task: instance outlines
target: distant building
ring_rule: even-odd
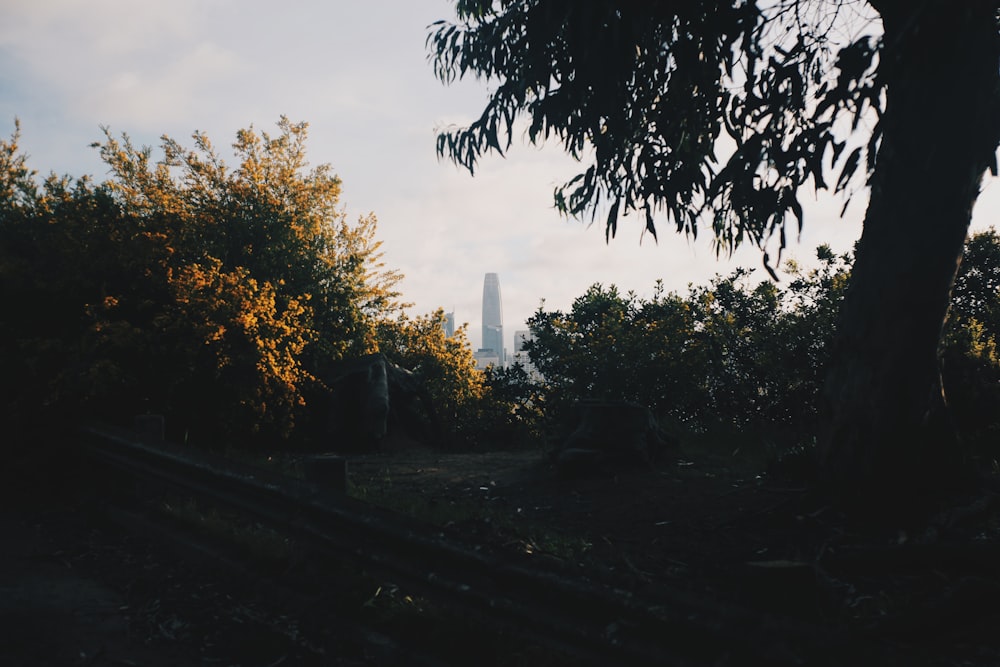
[[[540,375],[535,367],[531,362],[527,352],[524,349],[524,344],[528,341],[533,339],[533,333],[529,330],[519,330],[514,332],[514,349],[511,361],[512,365],[520,364],[532,379],[539,379]]]
[[[525,342],[534,339],[531,330],[519,330],[514,332],[514,353],[516,354],[523,351]]]
[[[474,357],[476,364],[476,369],[483,370],[490,366],[500,366],[500,359],[492,349],[484,349],[480,348],[474,353]]]
[[[445,313],[445,318],[442,324],[444,334],[446,338],[452,338],[455,333],[455,314],[453,310],[452,312]]]
[[[505,366],[505,349],[503,343],[502,305],[498,273],[486,273],[484,281],[482,307],[482,346],[480,351],[487,351],[492,350],[497,360],[496,365]]]

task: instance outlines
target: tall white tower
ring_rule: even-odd
[[[482,350],[492,350],[499,361],[500,367],[505,365],[505,353],[503,341],[502,305],[498,273],[486,273],[484,282],[482,306]]]

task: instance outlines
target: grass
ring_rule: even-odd
[[[312,584],[322,580],[326,603],[331,611],[400,640],[426,647],[448,663],[463,664],[478,662],[483,655],[489,655],[488,665],[571,665],[565,657],[480,624],[475,618],[446,608],[425,597],[369,572],[361,566],[337,559],[302,559],[294,541],[269,528],[215,508],[203,508],[190,498],[161,503],[160,511],[178,524],[231,547],[242,554],[249,554],[257,563],[265,563],[278,573],[299,568]],[[322,572],[315,577],[310,574],[316,567]]]
[[[397,487],[388,468],[383,468],[378,475],[361,482],[348,478],[348,495],[362,501],[442,528],[486,538],[493,542],[526,554],[547,555],[563,560],[576,560],[590,551],[592,544],[582,537],[567,534],[542,523],[531,521],[522,516],[514,509],[483,502],[481,498],[458,498],[440,499]]]
[[[159,508],[161,513],[175,522],[214,541],[229,545],[248,555],[256,562],[271,565],[287,565],[293,558],[294,545],[291,539],[272,529],[259,523],[250,521],[234,513],[228,513],[214,507],[204,508],[191,498],[181,498],[164,501]]]

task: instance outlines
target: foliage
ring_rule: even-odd
[[[483,114],[467,128],[454,129],[438,136],[437,151],[473,171],[482,153],[509,149],[519,115],[528,117],[527,137],[535,144],[554,134],[572,156],[589,161],[589,167],[555,192],[556,207],[574,216],[607,208],[607,234],[615,235],[619,213],[637,212],[645,218],[645,229],[656,236],[655,217],[662,214],[680,231],[695,234],[706,216],[720,248],[731,249],[746,239],[761,247],[776,232],[784,248],[786,219],[793,216],[801,229],[802,213],[796,191],[811,181],[817,189],[828,187],[824,175],[829,159],[842,165],[834,188],[844,190],[866,153],[870,167],[879,132],[841,161],[848,140],[838,134],[844,117],[856,129],[867,108],[881,109],[881,83],[873,76],[879,42],[866,34],[834,55],[827,36],[838,26],[839,11],[797,2],[755,3],[742,0],[700,0],[682,3],[571,2],[567,0],[534,0],[519,3],[457,2],[457,23],[438,21],[428,38],[436,74],[445,83],[471,74],[495,82]]]
[[[64,415],[79,410],[119,418],[149,409],[166,414],[178,437],[242,439],[288,438],[304,409],[307,395],[323,392],[315,378],[340,358],[374,349],[376,320],[401,308],[395,286],[401,276],[383,266],[373,215],[350,224],[340,206],[340,181],[326,165],[308,170],[305,154],[306,124],[281,119],[277,137],[242,129],[233,145],[238,165],[230,169],[202,133],[194,134],[195,150],[188,150],[168,137],[162,137],[162,159],[154,163],[151,148],[135,148],[126,135],[117,140],[107,129],[98,149],[111,174],[104,184],[51,176],[38,187],[17,148],[17,130],[11,141],[0,143],[0,289],[9,306],[22,317],[6,318],[0,330],[4,345],[2,367],[8,379],[5,411],[21,415],[26,407],[46,405]]]
[[[826,245],[817,249],[818,266],[805,273],[791,260],[785,268],[793,277],[783,289],[768,281],[749,283],[750,272],[742,268],[727,276],[718,276],[706,286],[690,286],[686,295],[665,294],[659,284],[650,300],[596,284],[574,301],[569,312],[538,310],[529,323],[534,337],[528,344],[529,356],[546,380],[543,398],[552,419],[571,402],[584,398],[633,401],[646,405],[675,429],[698,432],[720,429],[766,433],[772,438],[807,441],[819,425],[821,394],[838,314],[850,277],[851,255],[835,255]],[[996,407],[1000,404],[1000,356],[997,342],[1000,332],[1000,236],[993,229],[970,236],[955,289],[950,315],[941,346],[945,386],[965,436],[976,443],[985,443],[1000,430]]]
[[[538,447],[544,445],[546,433],[545,425],[548,407],[542,386],[519,364],[506,367],[488,366],[484,371],[484,392],[471,421],[465,425],[467,441],[484,448]]]
[[[1000,454],[995,445],[1000,429],[1000,417],[996,407],[1000,404],[1000,355],[997,348],[1000,337],[1000,235],[993,228],[971,236],[966,245],[963,261],[958,274],[941,347],[943,381],[952,408],[965,436],[973,445],[987,445],[993,448],[992,456]]]
[[[240,165],[230,170],[203,133],[193,135],[196,149],[189,151],[167,136],[162,139],[163,161],[150,165],[151,149],[135,149],[126,136],[119,142],[105,129],[106,141],[97,145],[114,178],[109,185],[124,209],[136,215],[148,225],[160,225],[168,236],[172,266],[218,259],[225,270],[243,267],[260,280],[272,283],[279,296],[310,295],[315,331],[324,334],[309,342],[314,361],[369,351],[372,344],[372,316],[399,308],[394,288],[401,276],[384,268],[375,235],[376,219],[370,215],[351,225],[340,207],[340,180],[326,164],[307,171],[306,151],[307,123],[293,124],[284,117],[277,123],[281,133],[275,137],[249,129],[239,131],[233,148]]]
[[[983,323],[992,336],[1000,332],[1000,302],[997,297],[1000,292],[1000,236],[993,227],[982,232],[972,235],[966,243],[962,262],[953,289],[950,321],[953,327],[960,326],[962,319],[973,320]]]
[[[963,492],[968,472],[944,393],[937,351],[974,203],[986,168],[997,174],[996,150],[1000,142],[1000,17],[996,0],[905,2],[698,0],[683,3],[546,0],[518,2],[458,1],[456,23],[437,22],[428,39],[436,74],[445,83],[470,75],[487,79],[492,88],[482,115],[468,126],[439,135],[437,152],[472,170],[484,152],[504,153],[522,116],[533,144],[555,135],[568,152],[588,166],[554,194],[557,208],[572,215],[607,213],[607,238],[616,232],[619,213],[635,212],[653,235],[664,219],[689,236],[709,224],[719,251],[749,242],[764,250],[776,240],[784,250],[789,220],[804,224],[798,196],[804,186],[850,193],[855,173],[864,172],[869,204],[824,383],[825,426],[818,447],[825,490],[855,509],[881,506],[888,521],[927,511],[944,495]],[[770,386],[743,396],[743,401],[772,405]],[[738,385],[749,371],[726,363]],[[774,276],[766,250],[763,265]],[[713,320],[723,332],[729,323]],[[848,13],[860,24],[841,20]]]
[[[413,318],[402,313],[395,287],[400,275],[383,266],[373,215],[349,224],[339,205],[340,181],[325,167],[305,169],[305,125],[281,120],[277,137],[242,130],[234,144],[239,166],[229,169],[204,136],[196,133],[193,152],[164,137],[162,160],[154,164],[151,150],[109,135],[98,146],[112,174],[104,183],[52,175],[40,181],[17,148],[19,126],[9,141],[0,141],[0,293],[12,316],[0,319],[4,414],[9,420],[69,421],[82,411],[116,419],[146,410],[164,412],[178,437],[256,441],[301,437],[310,402],[322,405],[325,388],[317,379],[340,358],[376,350],[422,376],[451,442],[472,446],[539,442],[544,420],[557,420],[571,402],[584,397],[643,402],[675,428],[699,431],[721,428],[806,434],[816,429],[820,393],[839,309],[850,274],[851,258],[818,248],[818,267],[808,273],[786,264],[793,279],[785,286],[751,281],[752,273],[742,269],[680,294],[657,287],[649,300],[595,284],[564,313],[539,310],[531,320],[530,358],[545,380],[538,381],[519,367],[477,372],[464,326],[450,339],[443,334],[443,311]],[[993,229],[968,239],[940,354],[951,402],[968,435],[983,441],[998,431],[995,407],[1000,397],[1000,300],[1000,236]]]
[[[489,367],[484,372],[477,369],[465,325],[459,327],[450,338],[444,334],[445,315],[442,308],[431,314],[412,318],[403,314],[394,320],[384,319],[378,325],[378,347],[390,360],[417,373],[430,393],[447,445],[457,448],[487,448],[534,445],[541,441],[543,401],[536,383],[531,380],[521,365],[507,368]]]
[[[819,392],[833,329],[831,325],[847,281],[850,257],[833,255],[825,245],[818,250],[820,266],[806,274],[797,271],[794,280],[783,290],[768,280],[751,285],[748,270],[740,269],[728,276],[718,276],[706,286],[689,286],[687,294],[665,293],[660,283],[649,300],[632,293],[623,296],[614,286],[595,285],[573,302],[569,313],[538,310],[529,323],[534,335],[527,347],[529,356],[546,381],[546,402],[553,411],[583,397],[631,401],[646,405],[675,428],[693,431],[722,428],[783,430],[802,433],[815,428]]]
[[[412,318],[402,313],[395,320],[383,319],[378,323],[376,337],[379,350],[391,361],[418,374],[430,393],[436,411],[444,426],[453,430],[460,419],[482,395],[484,390],[482,376],[475,368],[475,362],[464,325],[458,328],[450,338],[444,332],[445,312],[441,308],[430,314]]]

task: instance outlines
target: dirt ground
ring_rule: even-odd
[[[977,491],[926,521],[907,527],[858,528],[823,499],[807,493],[793,459],[767,469],[767,455],[692,442],[653,465],[585,476],[562,476],[540,452],[497,452],[478,454],[443,454],[419,450],[354,459],[349,464],[353,494],[428,519],[459,534],[564,563],[588,574],[601,572],[617,585],[640,592],[675,590],[828,628],[842,628],[890,645],[892,654],[910,664],[955,665],[1000,665],[1000,609],[995,604],[1000,588],[1000,506],[994,493]]]
[[[655,465],[573,477],[562,476],[538,450],[455,454],[413,448],[349,459],[350,495],[429,521],[456,535],[524,553],[641,593],[666,588],[826,627],[847,628],[889,645],[902,664],[953,665],[1000,665],[1000,608],[995,604],[1000,587],[1000,508],[989,493],[970,496],[967,507],[930,527],[861,533],[850,528],[842,516],[790,479],[762,473],[763,457],[685,445]],[[328,665],[391,664],[348,630],[314,625],[214,572],[161,551],[155,544],[95,521],[71,494],[30,509],[10,501],[0,514],[4,548],[0,554],[0,665]]]
[[[425,450],[410,450],[387,455],[354,458],[348,462],[352,495],[448,526],[455,532],[495,541],[507,538],[550,558],[577,558],[583,562],[658,578],[688,578],[690,569],[707,567],[706,558],[737,562],[758,559],[796,558],[794,551],[773,552],[749,530],[732,530],[782,506],[800,500],[799,490],[763,485],[756,474],[709,460],[696,462],[679,456],[649,467],[620,469],[592,475],[562,476],[541,452],[490,452],[478,454],[443,454]]]

